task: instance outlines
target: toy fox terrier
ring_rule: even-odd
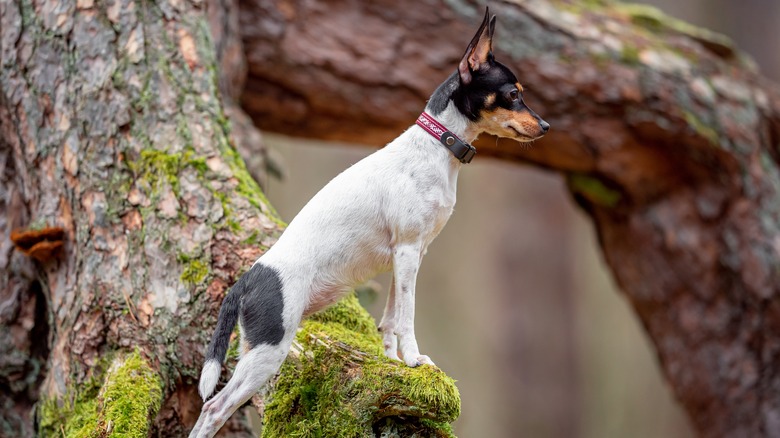
[[[301,319],[330,305],[356,286],[379,273],[393,269],[393,280],[379,329],[382,333],[385,354],[412,367],[433,363],[428,356],[420,354],[414,328],[416,278],[421,261],[429,245],[444,227],[455,206],[457,177],[463,163],[469,163],[477,151],[469,144],[484,132],[524,142],[535,140],[548,132],[549,125],[524,104],[522,87],[510,69],[495,60],[491,49],[496,19],[486,11],[485,18],[466,50],[455,72],[436,89],[416,123],[387,145],[341,173],[316,194],[292,221],[276,243],[236,283],[224,299],[214,334],[209,345],[199,384],[200,395],[206,400],[215,390],[234,326],[239,323],[243,353],[230,380],[218,395],[206,402],[190,437],[212,437],[232,414],[260,389],[278,370],[286,357]]]

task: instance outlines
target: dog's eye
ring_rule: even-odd
[[[519,95],[519,93],[517,89],[512,89],[509,94],[510,100],[514,101],[518,99]]]

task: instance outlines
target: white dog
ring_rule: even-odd
[[[419,351],[414,329],[415,282],[419,266],[428,246],[444,227],[455,205],[457,176],[462,164],[470,162],[476,150],[469,144],[482,132],[529,142],[547,133],[550,126],[523,103],[522,88],[510,70],[495,60],[492,53],[492,40],[495,23],[486,10],[485,18],[467,49],[456,71],[435,91],[417,122],[385,147],[362,160],[333,179],[300,211],[277,242],[234,285],[222,304],[216,329],[209,347],[199,386],[200,395],[206,400],[216,387],[232,330],[238,321],[245,352],[225,388],[205,405],[190,437],[212,437],[232,414],[260,389],[279,369],[287,354],[302,318],[335,302],[351,289],[378,274],[393,269],[393,281],[380,327],[386,355],[412,366],[434,363]]]

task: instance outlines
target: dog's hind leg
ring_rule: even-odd
[[[234,412],[250,399],[277,371],[286,357],[294,336],[288,336],[280,343],[276,345],[261,344],[255,347],[239,361],[232,377],[224,388],[213,398],[204,404],[201,414],[195,426],[190,434],[190,438],[212,438]]]
[[[259,390],[278,370],[287,355],[301,318],[305,301],[304,296],[295,292],[304,289],[296,284],[283,285],[281,271],[262,263],[256,263],[248,273],[241,277],[244,287],[240,310],[241,342],[250,350],[240,358],[230,382],[215,397],[204,404],[201,415],[190,435],[191,438],[210,438],[217,432],[233,413]]]

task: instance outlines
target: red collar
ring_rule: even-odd
[[[422,112],[415,123],[441,142],[461,163],[470,163],[476,153],[476,148],[463,141],[445,127],[426,112]]]

